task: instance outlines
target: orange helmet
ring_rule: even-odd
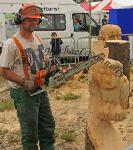
[[[29,4],[24,4],[21,9],[20,13],[21,17],[22,20],[26,18],[37,19],[41,19],[43,13],[41,8],[35,5],[28,3]]]

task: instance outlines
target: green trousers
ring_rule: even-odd
[[[21,88],[17,89],[11,89],[10,92],[11,97],[14,101],[14,105],[17,112],[17,114],[19,121],[21,129],[22,141],[23,149],[26,150],[38,150],[38,145],[37,147],[38,143],[40,147],[40,150],[54,150],[54,142],[55,142],[54,138],[54,134],[55,124],[53,116],[51,110],[49,102],[48,95],[46,91],[37,95],[31,97],[28,93]]]

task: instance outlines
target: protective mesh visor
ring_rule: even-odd
[[[42,9],[38,7],[34,6],[30,6],[32,7],[28,7],[21,11],[21,15],[22,19],[29,18],[37,19],[36,18],[38,19],[41,18],[42,14]]]

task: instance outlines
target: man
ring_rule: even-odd
[[[104,18],[102,20],[102,25],[105,25],[109,23],[107,17],[107,15],[104,15]]]
[[[17,111],[17,114],[21,128],[22,140],[23,150],[38,150],[38,142],[39,144],[40,150],[54,150],[54,131],[55,125],[53,116],[50,108],[48,96],[46,91],[34,96],[30,96],[29,92],[33,92],[36,88],[35,82],[36,80],[36,72],[43,70],[43,75],[46,76],[47,72],[45,68],[44,57],[44,49],[43,45],[41,41],[33,32],[41,20],[42,12],[41,8],[31,4],[25,4],[19,11],[16,17],[16,22],[20,27],[18,32],[5,42],[0,58],[0,74],[8,80],[11,81],[11,88],[10,92],[12,99],[13,97],[15,107]]]
[[[62,39],[58,37],[56,32],[52,32],[51,37],[52,38],[50,42],[51,46],[51,50],[53,59],[55,60],[56,59],[60,64],[60,58],[61,50],[61,46],[63,43]]]
[[[74,15],[72,16],[73,22],[74,31],[81,31],[81,27],[82,27],[81,23],[78,18]]]

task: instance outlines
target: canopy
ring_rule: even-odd
[[[112,4],[111,5],[113,9],[126,8],[133,8],[133,0],[112,0]]]
[[[83,3],[79,4],[79,7],[83,9],[83,10],[88,12],[89,11],[91,10],[92,12],[105,10],[116,9],[129,8],[133,8],[133,0],[104,0],[101,2],[93,3],[92,1],[91,5],[92,4],[91,8],[88,3],[89,2],[84,1]]]

